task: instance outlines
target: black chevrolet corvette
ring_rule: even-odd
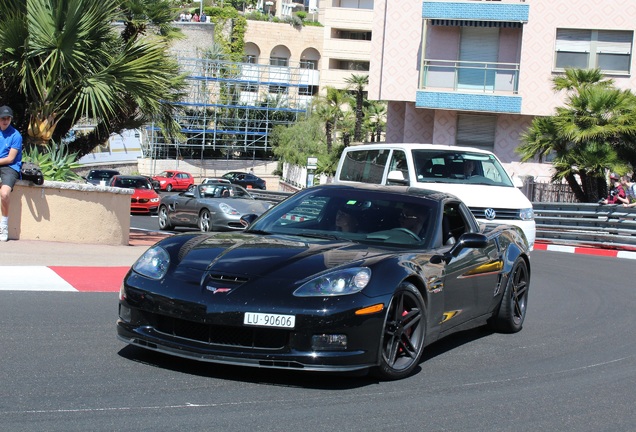
[[[126,343],[161,352],[202,361],[269,368],[335,372],[369,369],[385,380],[407,377],[420,361],[425,346],[456,331],[485,324],[500,332],[519,332],[525,319],[530,273],[527,242],[522,231],[513,226],[479,225],[465,205],[456,197],[442,193],[398,186],[355,186],[327,185],[304,189],[259,216],[245,215],[242,220],[249,225],[245,231],[226,233],[186,233],[168,237],[149,248],[130,269],[121,287],[117,336]]]

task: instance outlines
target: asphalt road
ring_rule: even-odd
[[[30,431],[280,431],[576,431],[635,430],[634,396],[636,385],[636,346],[633,327],[636,296],[633,283],[634,261],[543,251],[534,251],[528,314],[523,331],[513,335],[493,334],[481,329],[452,336],[429,347],[419,370],[410,378],[393,382],[379,382],[371,378],[256,369],[214,365],[165,356],[125,345],[116,339],[117,294],[86,293],[0,292],[0,431]]]

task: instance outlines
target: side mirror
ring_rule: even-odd
[[[488,240],[485,235],[478,233],[464,233],[448,252],[446,252],[442,255],[435,255],[431,257],[431,263],[438,264],[444,261],[448,264],[452,258],[457,257],[461,252],[463,250],[467,248],[475,248],[477,249],[486,247],[488,244]]]
[[[393,170],[388,173],[387,180],[387,184],[397,184],[409,186],[409,180],[404,178],[404,175],[402,171],[397,170]]]
[[[241,225],[242,225],[246,228],[259,216],[255,214],[246,214],[242,216],[241,215],[240,221]]]

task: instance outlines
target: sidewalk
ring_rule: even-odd
[[[137,230],[132,229],[128,246],[99,245],[27,240],[10,241],[6,243],[0,243],[0,291],[10,290],[31,291],[74,291],[117,292],[126,273],[130,267],[147,249],[151,245],[170,234],[158,232]]]

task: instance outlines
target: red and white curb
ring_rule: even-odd
[[[91,267],[53,266],[49,267],[43,266],[1,266],[0,271],[0,291],[55,291],[78,292],[118,292],[129,267]]]
[[[607,249],[592,248],[550,244],[535,243],[534,250],[544,250],[588,255],[612,257],[630,259],[636,259],[636,251],[630,251]]]
[[[129,267],[102,267],[68,266],[0,266],[0,291],[37,291],[88,292],[118,292]],[[535,243],[534,249],[552,251],[629,259],[636,259],[636,251],[627,251]]]

